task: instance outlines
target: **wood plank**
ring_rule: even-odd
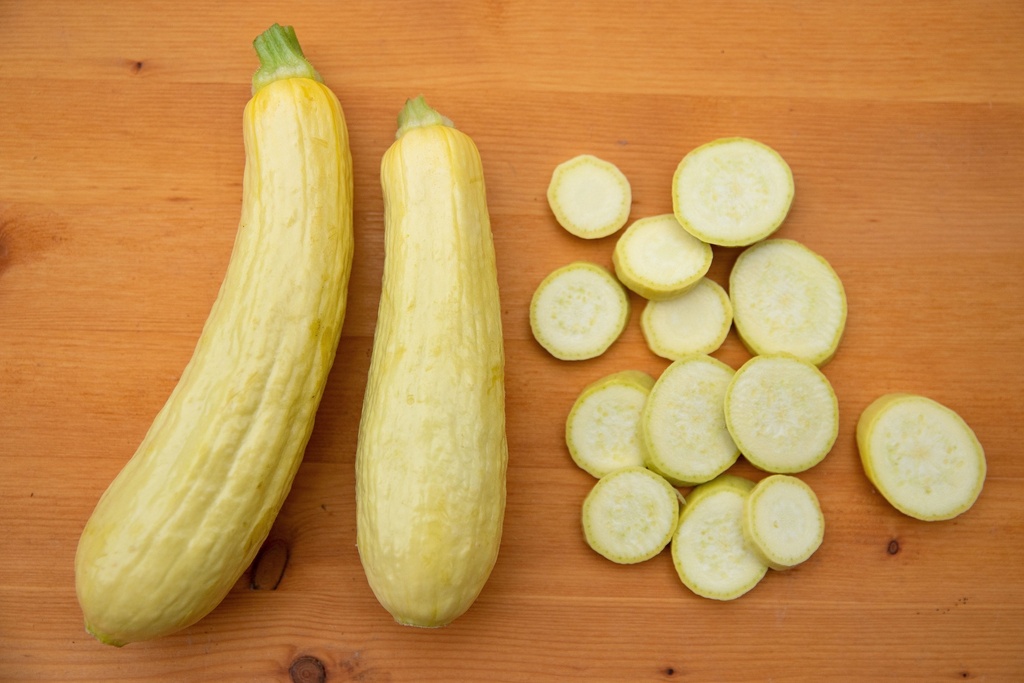
[[[0,558],[0,681],[302,681],[300,667],[315,658],[329,680],[1012,681],[1024,679],[1024,516],[1019,438],[1024,380],[1016,361],[1024,351],[1024,5],[1008,2],[649,3],[627,11],[621,3],[347,3],[183,2],[173,3],[1,3],[0,106]],[[637,323],[644,302],[634,295],[626,333],[603,357],[582,363],[557,362],[532,341],[527,311],[534,288],[551,269],[578,258],[610,266],[615,237],[583,243],[558,228],[545,201],[546,184],[556,163],[584,151],[614,160],[632,181],[634,218],[671,211],[670,182],[677,163],[691,148],[725,134],[754,136],[780,150],[795,172],[797,197],[779,236],[800,240],[830,260],[847,288],[850,321],[838,355],[824,368],[840,399],[840,439],[825,461],[802,476],[818,493],[828,522],[825,543],[805,566],[770,574],[749,595],[728,604],[696,598],[678,580],[667,552],[637,567],[614,566],[586,548],[579,526],[579,506],[594,480],[572,464],[563,441],[564,418],[582,386],[605,374],[630,367],[657,374],[668,364],[647,349]],[[273,21],[295,24],[304,48],[345,106],[355,167],[356,258],[341,345],[302,468],[269,538],[290,553],[277,590],[254,590],[247,573],[213,614],[177,635],[120,649],[104,647],[85,634],[74,593],[73,561],[78,536],[99,495],[131,455],[183,369],[216,294],[232,247],[241,199],[241,115],[256,61],[249,43]],[[354,452],[384,263],[379,159],[393,139],[395,116],[405,98],[420,93],[474,137],[483,157],[498,260],[507,362],[508,498],[501,557],[483,593],[470,611],[448,628],[425,632],[397,626],[372,597],[355,549]],[[949,523],[919,523],[890,508],[862,475],[854,440],[855,419],[874,397],[895,389],[924,393],[956,409],[976,431],[989,457],[987,486],[973,509]],[[739,249],[716,249],[710,276],[724,285]],[[737,368],[750,356],[732,332],[715,356]],[[733,471],[754,479],[763,475],[741,461]]]

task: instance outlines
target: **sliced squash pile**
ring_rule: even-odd
[[[586,261],[558,268],[538,286],[531,309],[531,325],[537,341],[557,359],[586,360],[603,354],[621,336],[630,316],[630,292],[646,301],[639,324],[651,353],[671,362],[658,377],[628,369],[598,379],[582,390],[565,423],[568,450],[574,463],[598,480],[583,503],[582,526],[587,544],[600,555],[619,564],[642,563],[669,547],[680,581],[698,596],[727,601],[750,592],[770,570],[784,571],[808,561],[824,541],[825,519],[817,494],[798,475],[823,462],[840,434],[838,396],[822,369],[837,353],[847,322],[846,292],[837,273],[825,258],[797,240],[774,237],[787,215],[795,193],[792,171],[776,150],[749,138],[723,138],[698,147],[681,160],[672,183],[673,214],[639,217],[615,240],[611,268]],[[922,520],[950,519],[971,507],[980,493],[986,473],[984,453],[974,433],[954,411],[923,396],[890,393],[866,408],[856,429],[864,473],[895,509]],[[613,164],[585,154],[558,166],[547,195],[559,224],[585,240],[610,236],[627,223],[631,198],[628,181]],[[714,247],[742,247],[729,274],[728,290],[708,277]],[[752,357],[736,369],[713,357],[733,329]],[[740,458],[767,475],[757,482],[730,472]],[[584,269],[595,276],[566,285],[566,273]]]

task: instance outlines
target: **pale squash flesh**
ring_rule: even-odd
[[[351,163],[346,126],[339,102],[311,68],[304,72],[299,63],[297,75],[264,79],[244,109],[243,128],[246,155],[240,225],[226,275],[190,361],[137,451],[103,495],[82,533],[76,556],[76,589],[89,632],[105,643],[119,645],[166,635],[193,624],[215,608],[244,572],[268,534],[299,467],[337,347],[344,316],[353,249]],[[302,54],[291,30],[275,26],[263,35],[272,50]]]
[[[487,581],[498,555],[504,511],[507,456],[504,409],[504,356],[496,266],[481,160],[474,142],[418,99],[409,101],[400,119],[399,135],[382,160],[381,175],[385,204],[385,261],[377,324],[357,446],[357,545],[368,582],[378,600],[400,624],[435,628],[449,623],[470,608]]]

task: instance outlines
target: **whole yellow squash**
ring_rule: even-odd
[[[104,643],[118,645],[163,636],[193,624],[214,609],[248,567],[271,528],[298,469],[335,354],[344,317],[353,250],[351,162],[346,125],[339,102],[304,57],[291,27],[274,26],[254,41],[262,65],[253,78],[253,95],[244,110],[243,127],[246,156],[240,225],[226,275],[189,364],[138,449],[101,498],[81,536],[75,562],[77,594],[89,632]]]
[[[496,264],[481,160],[474,141],[418,98],[408,101],[399,117],[398,137],[382,158],[381,177],[385,203],[385,262],[376,330],[357,446],[357,545],[367,579],[378,600],[402,624],[424,627],[445,626],[468,609],[480,593],[497,559],[505,506],[505,480],[508,455],[505,431],[504,355]]]

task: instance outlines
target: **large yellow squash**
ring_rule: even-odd
[[[379,602],[402,624],[426,627],[444,626],[469,609],[486,582],[497,558],[504,514],[507,455],[504,409],[504,358],[496,266],[480,157],[473,141],[418,98],[408,102],[399,118],[398,138],[383,157],[381,175],[385,204],[385,263],[376,331],[357,448],[357,545],[366,576]]]
[[[247,568],[271,528],[299,466],[338,343],[343,321],[353,248],[351,162],[346,128],[339,102],[304,58],[292,30],[274,25],[254,43],[263,65],[253,78],[254,93],[244,112],[243,129],[246,154],[241,220],[225,279],[187,368],[135,454],[102,496],[80,539],[75,563],[77,592],[89,632],[103,642],[116,645],[163,636],[193,624],[215,608]]]

